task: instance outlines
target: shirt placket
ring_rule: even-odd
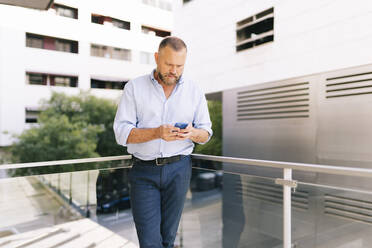
[[[168,108],[170,100],[173,98],[177,91],[179,85],[177,85],[167,100],[163,89],[161,85],[157,83],[156,86],[157,89],[161,96],[162,104],[162,111],[161,115],[162,121],[162,125],[167,124],[171,124],[169,123],[168,122],[167,116],[168,112]],[[160,157],[164,157],[164,153],[166,144],[164,140],[162,139],[160,139],[160,147],[159,149]],[[153,80],[155,82],[156,82],[154,78]]]
[[[166,98],[163,103],[163,106],[162,111],[163,109],[162,118],[162,124],[167,124],[167,117],[168,105],[168,101]],[[161,140],[160,147],[160,151],[161,157],[164,157],[164,153],[165,145],[166,145],[164,140],[162,138]]]
[[[164,90],[160,84],[159,85],[158,83],[157,88],[160,93],[162,101],[162,109],[161,118],[162,122],[161,123],[162,125],[166,124],[167,110],[168,109],[167,104],[168,106],[167,102],[168,102],[165,96]],[[166,142],[162,139],[160,139],[160,147],[159,151],[160,153],[160,157],[164,157],[165,143]]]

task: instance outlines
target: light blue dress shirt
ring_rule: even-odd
[[[168,142],[162,139],[157,139],[142,143],[132,144],[127,143],[128,136],[133,128],[156,128],[164,124],[169,124],[173,125],[178,122],[188,123],[192,123],[195,128],[206,130],[209,134],[209,140],[212,135],[211,123],[208,110],[207,102],[205,96],[196,85],[196,84],[182,76],[168,99],[167,100],[163,88],[154,77],[154,71],[149,75],[145,75],[129,81],[124,88],[122,97],[119,104],[113,126],[117,143],[128,147],[128,152],[143,160],[152,160],[161,157],[167,157],[177,155],[188,155],[192,153],[194,145],[190,139],[172,141]]]

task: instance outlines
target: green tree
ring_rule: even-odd
[[[47,118],[42,113],[39,119],[39,126],[26,130],[18,137],[19,139],[17,143],[13,146],[12,151],[13,156],[20,162],[30,162],[56,160],[80,158],[85,157],[94,157],[99,155],[95,151],[98,138],[98,133],[101,132],[101,127],[81,122],[72,123],[65,115],[57,115]]]
[[[197,144],[194,151],[196,153],[210,155],[214,155],[218,156],[222,155],[222,105],[221,101],[208,101],[208,107],[212,124],[213,135],[209,142],[203,145],[201,145]]]
[[[115,103],[109,100],[98,98],[87,93],[81,93],[76,96],[67,96],[62,93],[53,93],[50,99],[43,102],[42,107],[43,110],[38,119],[38,125],[29,129],[24,131],[18,138],[18,140],[11,150],[14,160],[21,162],[27,162],[57,160],[114,155],[121,155],[126,153],[123,147],[116,144],[112,127],[116,109]]]
[[[100,126],[103,129],[98,134],[98,138],[96,152],[101,156],[111,156],[127,154],[125,148],[117,144],[115,138],[113,130],[113,123],[117,107],[115,103],[111,100],[99,98],[93,96],[86,92],[84,92],[76,96],[69,96],[59,93],[54,93],[50,99],[43,104],[47,107],[43,114],[47,116],[62,115],[66,115],[72,123],[83,122],[92,125]]]

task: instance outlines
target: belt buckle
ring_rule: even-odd
[[[156,158],[155,160],[156,162],[157,167],[158,166],[162,166],[164,164],[159,162],[158,161],[159,158]]]

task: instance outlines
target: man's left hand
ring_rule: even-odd
[[[181,140],[192,139],[192,136],[195,130],[195,127],[194,129],[191,123],[189,123],[187,127],[185,129],[181,129],[177,134],[176,140]]]

